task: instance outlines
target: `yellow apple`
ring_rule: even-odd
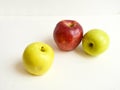
[[[27,71],[32,74],[35,75],[42,75],[47,72],[50,68],[53,62],[54,58],[54,52],[52,48],[47,44],[40,42],[36,42],[29,44],[25,49],[23,55],[23,63],[26,70]]]

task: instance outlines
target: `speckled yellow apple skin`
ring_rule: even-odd
[[[54,58],[54,53],[53,49],[49,45],[42,42],[36,42],[29,44],[25,49],[23,55],[23,63],[26,70],[27,71],[31,74],[36,75],[42,75],[47,72],[50,68],[53,62]]]

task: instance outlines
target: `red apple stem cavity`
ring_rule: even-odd
[[[75,24],[73,23],[65,23],[66,25],[70,27],[74,27]]]
[[[72,23],[68,26],[73,27],[75,25]]]

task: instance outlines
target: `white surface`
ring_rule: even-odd
[[[26,16],[20,17],[19,15],[18,17],[12,16],[6,16],[0,17],[0,90],[120,90],[120,59],[119,54],[120,48],[120,44],[119,40],[120,36],[119,32],[120,28],[120,16],[118,15],[115,15],[111,16],[93,16],[95,17],[89,16],[62,16],[64,17],[58,16],[48,16],[44,17],[40,16],[36,17]],[[62,20],[63,19],[73,19],[77,21],[82,25],[84,29],[84,33],[93,28],[99,28],[104,30],[109,34],[111,41],[109,49],[104,53],[101,55],[97,57],[91,57],[85,54],[80,48],[80,45],[76,50],[69,52],[63,52],[59,50],[54,42],[52,35],[55,26],[58,21]],[[55,52],[55,57],[54,62],[52,66],[48,72],[45,75],[41,76],[33,76],[27,73],[24,69],[22,65],[22,55],[24,48],[30,43],[36,41],[42,41],[52,46]]]
[[[101,14],[103,15],[108,14],[106,15],[113,14],[120,14],[120,0],[0,0],[0,15],[16,15],[18,16],[31,15],[29,16],[34,15],[48,15],[46,16],[52,15],[56,16],[57,15],[61,15],[65,16],[66,14],[66,16],[71,15],[101,15]]]

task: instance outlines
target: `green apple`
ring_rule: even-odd
[[[48,71],[52,64],[54,59],[54,52],[52,48],[47,44],[40,42],[36,42],[29,44],[25,49],[23,55],[23,63],[26,70],[30,73],[34,75],[42,75]]]
[[[88,54],[94,56],[96,56],[103,53],[105,51],[106,51],[109,45],[110,41],[108,34],[102,30],[98,29],[94,29],[90,30],[83,36],[82,43],[83,50]]]

